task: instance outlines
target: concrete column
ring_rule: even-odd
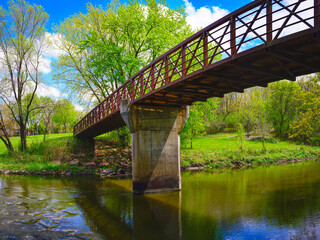
[[[188,118],[188,107],[174,107],[158,106],[136,105],[129,105],[129,100],[122,100],[120,104],[120,111],[121,115],[132,134],[133,186],[133,192],[138,194],[175,191],[179,191],[181,187],[180,160],[180,134]]]

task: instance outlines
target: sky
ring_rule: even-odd
[[[221,18],[231,12],[251,2],[251,0],[167,0],[166,2],[168,7],[175,9],[183,6],[186,9],[187,21],[194,29],[199,29],[204,27]],[[104,7],[107,7],[111,0],[41,0],[26,0],[30,3],[34,3],[42,6],[49,15],[49,20],[47,27],[48,34],[54,34],[52,29],[54,25],[58,25],[62,21],[74,14],[81,12],[86,14],[86,4],[89,2],[96,6],[100,5]],[[37,94],[41,96],[49,96],[55,98],[66,98],[67,96],[64,92],[63,87],[56,84],[51,80],[52,76],[52,63],[56,60],[58,55],[54,52],[43,57],[43,65],[42,70],[45,81],[39,87]],[[85,108],[79,106],[73,99],[69,99],[76,105],[76,109],[81,111]],[[6,6],[6,0],[0,0],[0,4]],[[118,0],[122,3],[128,2],[128,0]]]
[[[47,27],[49,32],[54,24],[59,24],[59,22],[72,15],[79,12],[86,13],[86,5],[89,1],[94,5],[98,6],[99,5],[106,7],[110,2],[110,0],[60,0],[29,0],[30,3],[35,3],[35,4],[43,6],[45,10],[50,16],[49,22]],[[195,9],[195,11],[204,11],[209,12],[210,10],[213,15],[217,10],[222,9],[231,12],[245,5],[252,0],[187,0],[167,0],[166,2],[169,7],[174,9],[182,6],[186,8],[186,4],[190,3]],[[120,0],[121,3],[128,3],[128,0]],[[0,0],[1,2],[6,0]]]

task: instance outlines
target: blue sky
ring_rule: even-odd
[[[66,18],[76,13],[82,12],[86,12],[86,3],[90,2],[95,5],[99,5],[106,6],[110,3],[110,0],[93,0],[89,1],[85,0],[29,0],[30,3],[34,3],[38,5],[42,5],[46,11],[50,16],[49,22],[47,28],[50,32],[53,24],[58,24]],[[222,9],[225,9],[231,12],[252,1],[249,0],[192,0],[188,0],[196,10],[204,7],[212,10],[212,7],[218,7]],[[180,6],[186,7],[185,0],[167,0],[167,5],[172,8],[182,7]],[[129,1],[121,0],[120,0],[121,4]]]

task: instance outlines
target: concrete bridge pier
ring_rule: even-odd
[[[137,194],[165,192],[178,191],[181,189],[180,156],[180,134],[188,118],[188,106],[180,107],[154,106],[142,105],[130,105],[128,100],[121,100],[120,105],[120,111],[121,115],[132,134],[132,146],[133,192]]]

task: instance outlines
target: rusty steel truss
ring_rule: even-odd
[[[287,4],[281,0],[256,0],[213,23],[170,50],[149,64],[134,75],[108,97],[95,107],[82,119],[74,126],[74,134],[78,136],[86,136],[93,137],[125,125],[120,115],[120,100],[129,99],[132,104],[173,105],[189,105],[196,101],[204,101],[212,97],[223,97],[224,93],[235,92],[242,92],[246,88],[256,86],[266,86],[271,82],[283,79],[294,80],[296,76],[320,71],[320,0],[295,0]]]

